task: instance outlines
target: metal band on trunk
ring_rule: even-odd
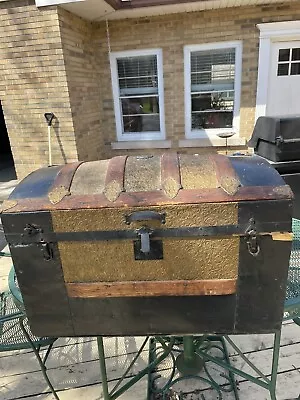
[[[37,231],[34,233],[6,234],[6,238],[10,245],[17,245],[38,243],[45,242],[65,242],[88,241],[123,240],[124,239],[138,239],[140,235],[139,228],[135,230],[123,230],[101,231],[62,232],[45,232]],[[158,229],[150,230],[151,239],[166,238],[194,237],[193,238],[239,235],[237,236],[247,236],[249,232],[249,224],[233,225],[213,226]],[[280,223],[276,222],[263,222],[255,224],[257,234],[270,234],[273,232],[289,232],[291,229],[291,224],[287,222]]]

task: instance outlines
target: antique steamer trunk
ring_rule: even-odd
[[[180,155],[171,152],[161,156],[115,157],[109,160],[79,163],[41,169],[31,174],[21,182],[3,206],[2,220],[31,327],[36,334],[58,336],[229,333],[250,333],[271,332],[280,327],[285,295],[285,287],[291,244],[292,193],[277,172],[259,157],[227,157],[220,155]]]

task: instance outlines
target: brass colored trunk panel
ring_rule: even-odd
[[[75,210],[56,210],[51,212],[52,218],[53,228],[55,232],[66,232],[119,230],[131,230],[143,226],[144,222],[135,222],[130,225],[125,225],[125,216],[135,211],[146,210],[150,210],[166,213],[166,222],[163,226],[157,221],[147,221],[145,225],[156,227],[167,228],[207,226],[219,226],[238,223],[238,203],[230,202],[232,203],[207,203],[183,205],[170,205],[154,206],[135,208],[130,207],[118,208],[89,209]]]
[[[134,261],[133,245],[131,240],[91,242],[63,242],[59,243],[60,254],[66,282],[89,282],[98,281],[102,282],[143,281],[177,280],[230,279],[237,278],[239,247],[239,237],[234,238],[181,240],[163,240],[164,259],[160,260]]]
[[[239,243],[239,237],[187,239],[180,238],[163,240],[163,260],[135,261],[132,240],[118,240],[91,242],[62,242],[58,243],[64,274],[65,282],[105,282],[178,280],[235,279],[238,273]],[[166,225],[161,225],[158,221],[136,222],[126,226],[124,215],[139,209],[111,209],[64,211],[53,211],[52,218],[54,231],[58,232],[135,229],[144,225],[166,228],[237,224],[237,203],[212,203],[208,204],[156,207],[150,207],[146,209],[166,212]]]

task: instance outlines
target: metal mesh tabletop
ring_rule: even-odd
[[[23,323],[28,334],[31,340],[34,344],[36,348],[47,346],[56,340],[56,339],[45,337],[47,338],[42,338],[34,336],[30,330],[27,320],[24,315],[16,306],[12,296],[9,292],[5,292],[0,294],[0,351],[13,350],[17,350],[32,347],[28,341],[24,334],[20,328],[19,318],[23,318]]]
[[[292,224],[293,234],[292,249],[290,259],[290,263],[288,272],[287,287],[286,297],[286,301],[298,298],[300,302],[300,220],[294,218]]]

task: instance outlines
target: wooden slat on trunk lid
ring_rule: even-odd
[[[72,195],[84,195],[86,196],[98,194],[102,194],[105,187],[105,182],[106,176],[109,160],[101,160],[99,161],[85,162],[78,168],[74,176],[70,190]]]
[[[56,204],[60,202],[65,196],[70,195],[70,189],[72,182],[74,176],[77,169],[83,162],[77,162],[64,165],[59,172],[49,192],[48,196],[49,200],[52,204]]]
[[[182,188],[180,174],[180,169],[178,157],[178,153],[166,153],[162,155],[161,160],[161,183],[162,189],[167,197],[172,199],[176,197],[178,193],[178,191]]]
[[[103,195],[87,195],[67,196],[57,205],[48,203],[43,199],[20,199],[16,205],[11,205],[10,213],[15,213],[22,212],[65,209],[66,210],[77,209],[115,207],[126,206],[126,207],[153,206],[167,204],[195,204],[202,203],[227,202],[231,201],[236,202],[240,201],[279,200],[286,200],[288,206],[293,195],[289,185],[282,185],[278,191],[278,186],[247,186],[241,187],[232,197],[221,188],[211,189],[202,189],[200,192],[194,189],[188,190],[180,190],[176,198],[170,199],[166,203],[166,196],[159,190],[148,193],[122,193],[116,201],[112,203]]]
[[[215,168],[218,181],[221,187],[227,194],[232,195],[236,194],[237,190],[241,185],[238,176],[231,163],[229,158],[225,156],[221,155],[214,155],[213,158],[215,164]]]
[[[103,192],[106,198],[111,202],[115,201],[124,190],[124,178],[125,168],[127,156],[119,156],[112,158],[109,162],[105,182],[105,188]]]

